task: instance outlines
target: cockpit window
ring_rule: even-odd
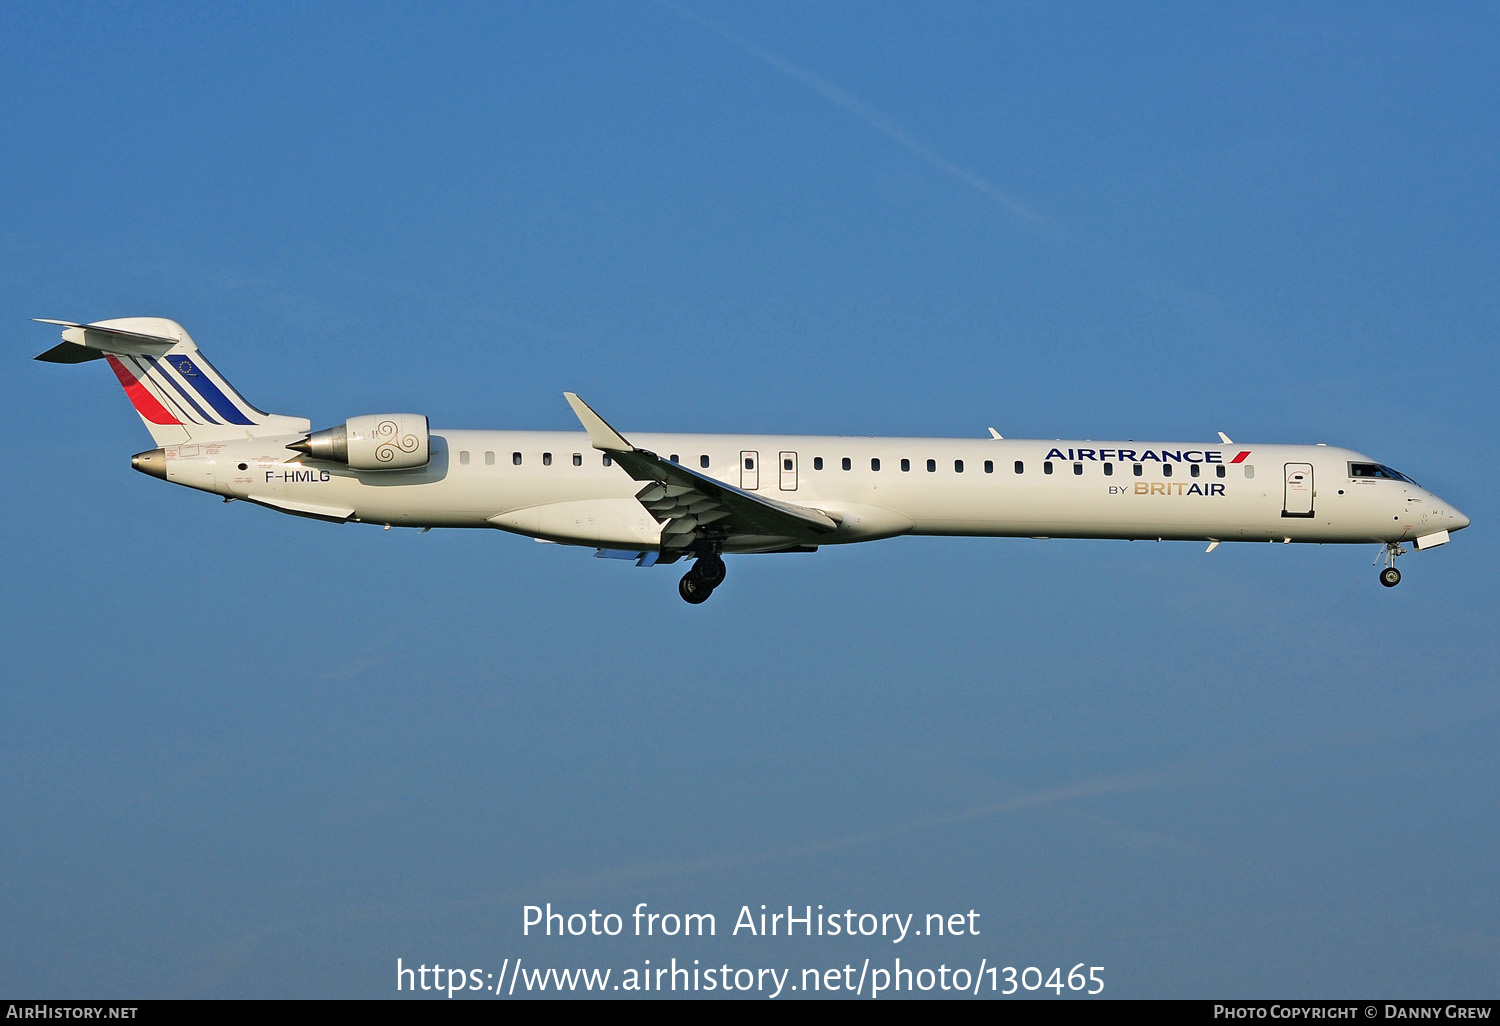
[[[1351,462],[1349,466],[1350,476],[1356,478],[1373,478],[1397,480],[1415,484],[1409,477],[1389,467],[1380,464]]]

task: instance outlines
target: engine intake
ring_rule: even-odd
[[[382,414],[350,418],[342,425],[312,433],[302,440],[286,447],[317,459],[344,464],[355,470],[401,470],[425,467],[430,459],[430,437],[427,417],[415,414]]]

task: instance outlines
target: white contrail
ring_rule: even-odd
[[[1059,234],[1059,228],[1054,221],[1014,198],[982,176],[946,158],[893,119],[851,93],[780,55],[765,49],[725,27],[669,0],[656,0],[660,5],[708,30],[748,54],[808,87],[826,100],[852,114],[920,159],[958,181],[980,192],[1014,216],[1053,235]]]

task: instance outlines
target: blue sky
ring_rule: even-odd
[[[1499,16],[1487,5],[716,4],[10,5],[0,16],[1,318],[13,363],[0,639],[5,652],[0,992],[14,996],[389,996],[404,964],[638,967],[675,958],[800,969],[856,964],[1102,966],[1111,996],[1493,996],[1500,973],[1496,735],[1495,432]],[[30,363],[57,336],[28,317],[91,318],[172,316],[256,405],[330,425],[359,413],[417,409],[441,427],[573,428],[562,391],[579,391],[621,429],[981,436],[1200,439],[1347,444],[1410,473],[1474,519],[1451,546],[1405,558],[1399,589],[1375,582],[1375,548],[905,539],[803,556],[731,559],[729,584],[702,608],[680,602],[674,569],[642,570],[501,534],[333,528],[163,485],[128,468],[150,439],[105,369]],[[981,936],[907,941],[724,937],[741,904],[884,912],[980,911]],[[549,902],[563,910],[714,912],[722,925],[712,941],[523,937],[521,906]]]

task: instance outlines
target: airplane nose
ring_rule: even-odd
[[[1450,507],[1450,515],[1454,524],[1449,530],[1459,530],[1469,526],[1470,520],[1468,517],[1457,510]]]

